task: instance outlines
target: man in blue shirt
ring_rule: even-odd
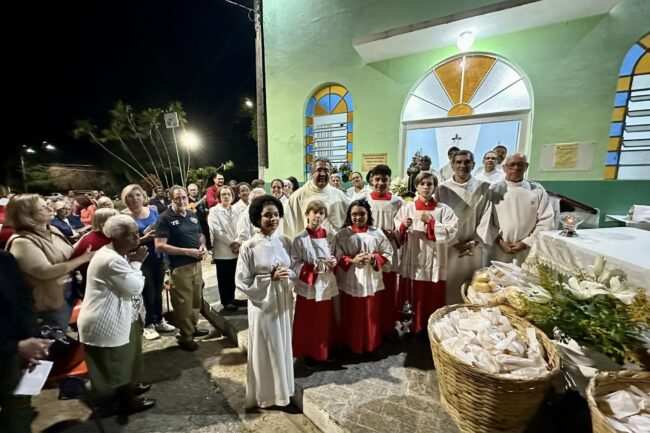
[[[198,317],[201,305],[201,295],[203,283],[201,262],[208,252],[205,246],[205,239],[201,231],[200,223],[195,214],[188,209],[189,200],[187,191],[182,186],[172,186],[170,190],[171,208],[159,216],[156,228],[155,242],[156,250],[169,256],[171,283],[171,300],[174,311],[174,321],[179,330],[178,343],[182,350],[194,351],[199,348],[193,337],[206,336],[208,331],[197,328]]]

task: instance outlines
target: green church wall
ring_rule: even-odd
[[[270,166],[266,172],[266,178],[294,176],[304,180],[305,107],[312,94],[324,84],[337,83],[346,87],[352,95],[354,106],[354,169],[360,169],[362,153],[388,152],[388,163],[396,172],[400,165],[400,115],[409,91],[433,66],[459,52],[455,46],[365,65],[352,46],[352,39],[410,24],[417,23],[496,2],[476,1],[405,1],[378,0],[307,2],[300,0],[266,0],[264,4],[269,158]],[[523,72],[529,83],[533,99],[529,178],[549,182],[559,189],[585,195],[587,204],[592,198],[599,201],[597,192],[582,193],[581,188],[593,188],[591,181],[602,180],[605,156],[619,68],[628,49],[650,29],[650,0],[622,0],[610,13],[603,15],[477,40],[471,51],[491,53],[503,57]],[[577,142],[595,142],[592,169],[583,171],[561,172],[540,172],[538,161],[542,144]],[[602,182],[608,194],[625,194],[630,183],[625,181]],[[650,189],[650,182],[637,182],[634,187]]]

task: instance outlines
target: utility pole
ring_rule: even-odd
[[[264,57],[263,10],[262,0],[254,0],[254,21],[256,38],[255,40],[256,62],[256,79],[257,135],[258,159],[258,177],[263,180],[265,168],[269,168],[268,155],[267,123],[266,114],[265,69]]]

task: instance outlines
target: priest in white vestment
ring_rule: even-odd
[[[504,164],[505,179],[490,186],[490,198],[493,206],[492,217],[492,233],[497,236],[492,247],[491,259],[504,262],[512,262],[516,260],[517,264],[522,265],[528,255],[535,234],[541,231],[552,230],[554,225],[554,212],[551,203],[545,190],[540,184],[523,179],[528,166],[526,155],[518,152],[507,157]]]
[[[343,227],[349,202],[344,192],[334,187],[329,184],[331,167],[329,159],[322,157],[316,157],[312,164],[312,179],[307,182],[289,197],[289,201],[284,206],[283,233],[293,239],[299,233],[306,228],[305,212],[310,201],[314,199],[318,199],[328,204],[328,217],[323,226],[328,232],[334,234]]]
[[[498,154],[494,151],[489,151],[485,153],[483,160],[483,165],[476,172],[474,176],[478,180],[492,184],[502,181],[505,177],[505,173],[503,172],[502,168],[497,168],[498,158],[499,160]]]
[[[458,220],[458,227],[455,238],[447,243],[446,303],[451,304],[462,303],[460,288],[463,282],[471,280],[473,273],[483,265],[484,243],[489,242],[490,224],[492,205],[489,199],[489,184],[478,180],[470,175],[474,165],[474,158],[472,152],[465,150],[461,150],[453,154],[452,160],[453,176],[441,184],[436,191],[435,196],[437,201],[445,204],[452,208]]]
[[[294,273],[290,268],[291,262],[291,240],[283,235],[278,235],[276,231],[283,214],[283,208],[279,200],[272,196],[267,195],[254,199],[250,206],[250,215],[252,224],[261,230],[241,246],[236,271],[236,286],[248,299],[249,340],[246,397],[246,407],[287,406],[294,391],[294,380],[292,342],[293,298],[292,294]]]

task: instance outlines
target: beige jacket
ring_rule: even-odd
[[[31,232],[22,231],[12,236],[7,243],[7,249],[17,260],[24,277],[32,287],[36,310],[40,311],[56,309],[63,306],[64,300],[63,288],[65,283],[71,280],[71,274],[65,271],[65,264],[73,253],[73,248],[56,228],[50,226],[52,233],[50,240]]]

